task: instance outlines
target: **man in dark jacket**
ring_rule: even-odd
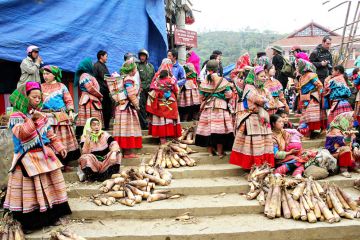
[[[107,61],[108,55],[106,51],[102,50],[101,50],[97,53],[97,57],[98,61],[94,64],[94,76],[97,80],[100,87],[100,91],[103,96],[102,104],[103,108],[104,126],[105,130],[109,130],[110,122],[112,114],[112,102],[110,96],[109,90],[107,84],[104,79],[105,74],[109,74],[109,70],[105,64]]]
[[[281,71],[283,67],[284,63],[284,58],[282,55],[283,49],[279,46],[272,46],[271,49],[273,50],[273,54],[272,63],[275,67],[276,72],[275,77],[275,79],[279,80],[282,85],[284,90],[286,89],[288,81],[288,77],[284,75]]]
[[[332,55],[329,50],[331,46],[331,40],[330,36],[325,36],[322,41],[322,44],[319,44],[311,54],[310,56],[310,60],[315,66],[317,70],[316,72],[318,76],[322,83],[324,83],[325,78],[329,76],[331,74],[333,62]]]
[[[138,57],[140,61],[136,63],[137,67],[140,77],[141,82],[140,103],[140,111],[139,118],[141,126],[143,130],[148,128],[147,118],[146,107],[146,103],[151,82],[155,74],[155,71],[153,66],[149,61],[148,63],[149,56],[149,52],[145,49],[141,49],[138,53]]]

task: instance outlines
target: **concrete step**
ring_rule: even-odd
[[[125,206],[119,203],[116,203],[111,206],[98,206],[86,198],[87,199],[76,198],[70,199],[69,202],[72,212],[71,219],[102,219],[106,218],[137,219],[172,218],[189,211],[195,216],[209,216],[233,214],[238,214],[261,213],[263,210],[263,206],[260,206],[257,201],[250,201],[239,194],[227,194],[223,196],[217,195],[208,195],[184,196],[178,199],[170,199],[149,203],[145,201],[132,207]]]
[[[223,158],[221,159],[217,156],[209,156],[208,153],[204,152],[199,152],[197,153],[193,153],[189,155],[192,159],[197,160],[195,161],[199,164],[221,164],[228,163],[229,161],[230,152],[227,152],[227,155]],[[146,163],[152,158],[153,154],[147,153],[149,154],[142,154],[137,158],[129,159],[123,158],[122,161],[122,166],[138,166],[141,162],[143,159]],[[71,166],[77,167],[79,162],[75,161],[71,161],[73,162],[70,162]]]
[[[304,140],[302,142],[302,147],[305,149],[316,149],[322,147],[326,146],[325,145],[325,139],[323,138],[318,138],[320,139]]]
[[[295,123],[299,123],[300,118],[298,117],[291,117],[290,115],[289,120],[290,122]]]
[[[173,179],[169,186],[156,186],[156,189],[169,189],[174,194],[180,194],[188,196],[193,195],[207,195],[225,193],[229,194],[234,193],[246,193],[248,190],[248,182],[242,177],[215,177],[211,178],[197,178],[177,179]],[[95,194],[99,193],[100,183],[84,183],[76,182],[74,183],[67,183],[67,188],[69,198],[88,197]],[[325,182],[334,183],[341,187],[348,188],[353,186],[354,180],[360,179],[360,174],[352,173],[353,178],[345,178],[339,175],[328,177],[320,182]]]
[[[155,153],[158,149],[159,148],[159,144],[144,143],[142,148],[140,149],[134,150],[139,154],[146,154],[150,153],[151,154]],[[198,152],[207,152],[207,149],[205,147],[201,147],[194,145],[190,145],[190,148]]]
[[[214,239],[218,240],[241,239],[261,240],[265,239],[270,240],[340,240],[360,239],[360,234],[359,230],[360,224],[360,219],[350,220],[343,219],[338,223],[331,224],[324,222],[319,222],[312,224],[305,222],[281,218],[270,220],[264,216],[259,214],[249,214],[235,215],[231,215],[196,217],[188,222],[177,221],[173,218],[144,220],[140,219],[135,220],[121,219],[109,219],[80,222],[73,222],[66,226],[66,228],[89,240],[141,240],[145,239],[150,240],[205,240]],[[53,228],[47,228],[42,231],[38,231],[26,236],[30,240],[37,240],[48,239]]]
[[[222,164],[203,164],[199,163],[199,165],[192,167],[186,167],[174,168],[168,169],[170,173],[172,173],[174,179],[192,178],[213,177],[220,177],[239,176],[244,173],[240,167],[232,165],[226,163]],[[79,181],[75,171],[71,171],[73,172],[68,172],[64,173],[64,177],[66,181],[70,182]],[[124,170],[131,167],[129,166],[123,168]]]
[[[169,186],[156,186],[156,189],[169,189],[174,194],[180,194],[188,196],[191,195],[205,195],[225,193],[229,194],[234,193],[246,192],[248,188],[248,182],[244,178],[238,177],[225,177],[221,178],[220,177],[216,178],[203,178],[173,179]],[[67,189],[69,198],[84,197],[88,197],[95,194],[99,193],[100,183],[84,183],[77,182],[73,183],[67,183]]]

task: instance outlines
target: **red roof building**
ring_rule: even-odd
[[[284,56],[289,57],[291,48],[296,45],[301,47],[305,51],[310,54],[313,49],[322,42],[322,37],[329,35],[332,39],[332,51],[334,52],[338,51],[341,43],[342,36],[316,23],[312,22],[295,31],[288,36],[282,39],[276,41],[271,44],[271,46],[277,45],[282,47],[284,51],[283,54]],[[352,67],[354,60],[355,60],[356,52],[360,52],[360,42],[354,42],[350,57],[346,67]],[[347,37],[344,40],[344,42],[348,42]]]

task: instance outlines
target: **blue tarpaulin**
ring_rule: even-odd
[[[51,64],[59,66],[65,70],[74,72],[79,62],[86,57],[91,57],[95,63],[97,52],[102,49],[108,51],[108,67],[110,72],[118,71],[123,61],[123,55],[127,52],[137,53],[140,48],[147,48],[150,54],[150,61],[156,66],[161,63],[162,58],[166,57],[167,42],[164,0],[159,0],[0,0],[0,59],[19,62],[26,57],[26,48],[30,45],[40,46],[40,54],[45,64]]]

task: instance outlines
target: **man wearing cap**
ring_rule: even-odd
[[[39,83],[41,82],[39,68],[40,70],[40,65],[42,61],[41,57],[39,55],[39,47],[32,45],[27,48],[27,56],[26,58],[22,60],[22,62],[20,66],[21,70],[21,74],[20,79],[17,85],[17,87],[29,81],[34,81]]]
[[[272,46],[271,48],[273,51],[273,56],[272,63],[275,67],[276,72],[275,77],[275,79],[279,80],[283,87],[283,89],[286,89],[288,80],[288,77],[284,75],[281,71],[283,67],[284,63],[284,58],[282,55],[283,49],[279,46]]]
[[[149,56],[149,52],[145,49],[141,49],[138,53],[138,57],[140,61],[136,63],[137,67],[140,77],[141,82],[140,103],[140,107],[139,118],[141,126],[143,130],[148,128],[147,117],[146,107],[146,103],[150,86],[152,80],[155,74],[155,71],[153,66],[149,61],[148,63]]]

